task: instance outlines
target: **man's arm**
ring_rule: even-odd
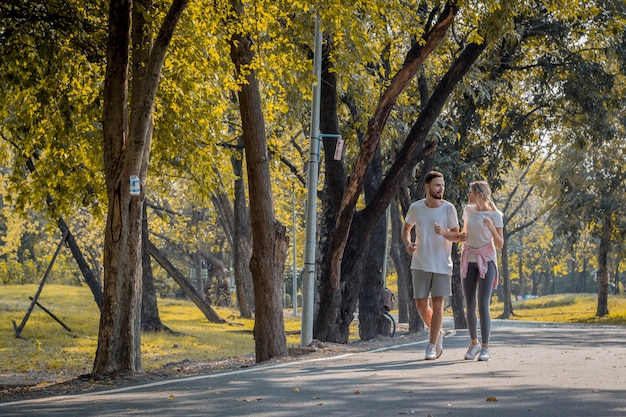
[[[456,228],[450,229],[446,229],[442,228],[438,234],[445,238],[446,239],[452,242],[458,242],[460,234],[459,229],[457,226]]]
[[[412,255],[415,251],[417,249],[417,245],[416,244],[412,242],[411,231],[413,227],[413,225],[405,222],[403,227],[402,234],[402,239],[406,249],[407,253],[411,254]]]

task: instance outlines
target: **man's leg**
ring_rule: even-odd
[[[444,303],[444,296],[438,297],[432,297],[432,305],[430,325],[430,343],[435,344],[440,336],[440,332],[442,328],[443,321]]]
[[[427,273],[423,271],[412,269],[413,297],[415,300],[416,307],[421,318],[426,326],[430,327],[432,313],[432,309],[429,300],[431,285],[432,273]]]
[[[417,309],[419,314],[425,325],[431,328],[431,319],[433,315],[433,309],[432,309],[428,298],[416,298],[415,300]]]
[[[433,360],[437,358],[438,354],[436,346],[436,342],[432,342],[432,326],[433,310],[430,303],[428,298],[415,298],[417,309],[421,317],[425,324],[429,327],[430,331],[430,338],[431,342],[427,345],[426,349],[425,360]]]

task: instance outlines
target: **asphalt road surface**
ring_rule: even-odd
[[[563,417],[597,416],[601,417],[626,416],[626,326],[544,324],[494,320],[491,347],[492,358],[489,362],[467,361],[463,357],[470,339],[466,330],[447,330],[444,353],[439,360],[424,361],[425,340],[362,353],[354,353],[328,358],[260,366],[81,394],[50,397],[0,404],[0,416],[152,416],[247,416],[270,417],[293,416],[395,416],[399,415],[481,417],[553,416]]]

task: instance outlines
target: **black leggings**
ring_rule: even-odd
[[[488,264],[488,270],[484,279],[480,278],[477,263],[471,261],[468,265],[467,276],[462,281],[466,305],[466,315],[468,327],[471,339],[477,339],[477,324],[476,303],[478,298],[478,303],[482,344],[488,345],[490,336],[491,321],[490,314],[490,304],[493,285],[496,274],[496,266],[492,260]]]

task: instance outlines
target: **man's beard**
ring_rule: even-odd
[[[433,193],[431,190],[430,195],[431,197],[435,199],[443,199],[443,195],[440,195]]]

